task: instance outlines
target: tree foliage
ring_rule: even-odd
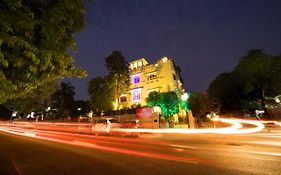
[[[113,83],[115,86],[115,97],[117,100],[117,110],[119,107],[119,98],[120,94],[125,93],[128,91],[129,85],[129,80],[130,82],[129,75],[129,65],[122,53],[123,52],[117,51],[113,51],[109,56],[105,58],[106,66],[109,72],[109,77],[115,82]]]
[[[212,100],[217,102],[222,105],[222,108],[226,110],[240,110],[265,109],[265,101],[266,97],[273,97],[281,93],[281,56],[272,56],[263,52],[261,49],[253,49],[248,52],[240,61],[233,71],[227,73],[223,73],[218,76],[213,80],[209,86],[208,90],[208,94]]]
[[[151,91],[146,99],[147,105],[150,107],[157,106],[160,102],[160,95],[161,95],[160,93],[156,91],[152,91],[152,93]]]
[[[55,102],[56,106],[58,106],[58,115],[62,117],[69,116],[71,111],[72,106],[73,107],[75,91],[74,92],[75,88],[68,82],[61,82],[60,85],[59,89],[53,94],[53,98]]]
[[[16,99],[9,100],[4,103],[4,105],[8,108],[12,110],[16,110],[22,113],[26,114],[31,112],[32,111],[45,111],[46,108],[51,105],[52,102],[51,95],[53,93],[58,89],[57,82],[58,81],[52,81],[54,82],[49,82],[45,84],[40,86],[36,89],[32,91],[30,92],[32,93],[27,94]]]
[[[73,58],[69,53],[69,49],[76,51],[76,44],[74,34],[80,31],[84,26],[84,9],[82,0],[56,1],[47,0],[43,1],[33,0],[2,0],[0,3],[0,88],[0,104],[10,99],[19,98],[31,93],[39,87],[63,77],[76,76],[81,77],[86,75],[85,71],[75,66]]]
[[[176,93],[172,91],[168,92],[164,92],[160,93],[155,91],[150,93],[149,94],[146,100],[146,101],[149,107],[158,106],[161,108],[161,114],[167,118],[170,117],[179,112],[180,106],[180,101]]]
[[[209,99],[208,95],[204,93],[193,92],[190,94],[190,98],[188,99],[189,109],[192,110],[193,115],[198,118],[205,117],[206,113],[211,111],[213,108],[213,107],[210,100]]]
[[[93,110],[95,113],[99,113],[102,111],[106,111],[113,110],[114,95],[114,91],[113,80],[109,77],[96,77],[89,81],[88,86],[88,91],[90,98],[90,105]]]

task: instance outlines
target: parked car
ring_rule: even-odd
[[[121,124],[121,127],[124,128],[142,128],[142,125],[139,120],[127,120]]]
[[[114,128],[120,128],[120,126],[121,126],[119,121],[113,118],[99,118],[101,119],[94,120],[93,127],[92,125],[92,130],[93,132],[102,133],[107,133],[111,132],[111,129]]]

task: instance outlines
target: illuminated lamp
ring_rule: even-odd
[[[190,96],[186,93],[184,93],[181,97],[182,102],[183,101],[186,101],[189,97]]]
[[[153,108],[153,112],[160,113],[161,113],[161,108],[158,106],[154,106]]]

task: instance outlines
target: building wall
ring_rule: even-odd
[[[122,94],[120,97],[120,105],[119,103],[120,108],[129,107],[136,104],[146,105],[146,99],[149,93],[153,91],[166,92],[175,91],[179,97],[184,93],[184,90],[179,75],[176,70],[173,60],[172,60],[165,57],[160,59],[154,64],[149,64],[144,58],[134,61],[130,63],[130,92],[126,94]],[[127,98],[127,102],[122,102],[122,96]]]

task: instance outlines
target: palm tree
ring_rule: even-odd
[[[62,117],[69,116],[71,110],[70,110],[72,106],[73,105],[75,92],[74,91],[75,88],[68,82],[61,82],[60,85],[59,89],[54,93],[55,100],[58,108],[58,114]]]

